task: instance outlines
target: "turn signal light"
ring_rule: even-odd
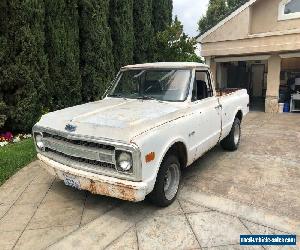
[[[155,158],[155,153],[153,152],[148,153],[145,157],[146,164],[147,163],[153,161]]]

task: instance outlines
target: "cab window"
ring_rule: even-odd
[[[210,75],[208,71],[196,71],[194,84],[192,96],[192,101],[202,100],[213,96],[213,92],[211,84]]]

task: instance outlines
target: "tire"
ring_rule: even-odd
[[[178,192],[181,176],[181,170],[179,161],[177,157],[173,154],[167,154],[161,165],[157,176],[155,185],[153,191],[149,194],[149,198],[151,202],[158,206],[162,207],[166,207],[173,203],[176,198]]]
[[[221,144],[222,148],[229,151],[234,151],[238,149],[240,143],[241,135],[241,124],[240,120],[236,117],[233,124],[230,132],[228,136],[223,139],[220,144]]]

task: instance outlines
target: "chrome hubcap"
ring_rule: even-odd
[[[170,165],[166,173],[164,180],[164,190],[166,199],[171,200],[173,199],[177,192],[179,184],[180,178],[180,174],[179,167],[175,164],[171,164],[173,165]]]
[[[236,146],[239,142],[240,138],[240,129],[239,124],[235,124],[234,131],[234,142]]]

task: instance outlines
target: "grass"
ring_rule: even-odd
[[[34,144],[32,139],[27,139],[18,143],[12,144],[2,147],[0,147],[0,186],[10,177],[23,167],[25,166],[34,160],[36,156],[36,152]]]

